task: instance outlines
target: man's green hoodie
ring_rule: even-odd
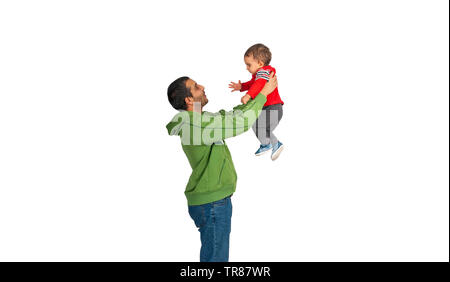
[[[189,205],[200,205],[216,201],[231,195],[235,192],[237,176],[231,156],[224,139],[238,135],[248,130],[257,119],[266,100],[266,96],[259,94],[254,99],[245,104],[234,107],[232,111],[226,112],[223,109],[216,113],[203,112],[201,113],[190,111],[181,111],[166,125],[169,135],[176,135],[180,136],[182,147],[188,159],[192,169],[192,173],[190,177],[185,190],[185,194]]]

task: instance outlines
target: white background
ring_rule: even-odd
[[[167,86],[179,76],[187,75],[206,87],[209,103],[204,110],[230,109],[240,101],[241,93],[230,93],[227,86],[230,81],[251,79],[243,61],[244,51],[253,44],[260,42],[269,46],[273,54],[272,64],[277,70],[280,94],[285,103],[284,116],[275,133],[286,147],[279,159],[273,163],[268,155],[257,158],[253,155],[259,144],[251,131],[227,141],[239,176],[237,190],[233,197],[233,210],[230,261],[449,261],[449,2],[442,0],[429,1],[137,1],[1,1],[0,9],[0,261],[199,261],[200,237],[188,213],[184,189],[191,171],[178,137],[168,136],[165,126],[176,112],[167,101]]]

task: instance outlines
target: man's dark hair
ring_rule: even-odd
[[[185,98],[188,97],[192,97],[192,95],[189,88],[186,87],[186,81],[190,78],[188,77],[184,76],[177,79],[170,84],[168,88],[168,99],[170,103],[173,107],[174,108],[178,110],[187,110],[187,106],[185,102]]]
[[[257,60],[259,60],[263,62],[265,66],[269,65],[272,57],[270,50],[268,47],[260,43],[259,43],[252,46],[245,52],[245,56],[249,56],[251,55]]]

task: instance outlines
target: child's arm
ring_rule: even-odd
[[[250,89],[254,82],[253,78],[252,80],[251,80],[247,82],[242,83],[241,86],[240,92],[246,91]]]
[[[248,91],[247,94],[248,95],[253,99],[257,96],[266,83],[266,80],[262,79],[257,79],[252,85]]]
[[[254,82],[251,86],[247,93],[253,100],[258,94],[264,86],[269,79],[270,73],[272,71],[265,69],[260,69],[254,76]]]
[[[231,82],[230,81],[229,88],[233,90],[230,91],[232,92],[236,91],[241,90],[242,85],[240,80],[237,82],[239,83]]]
[[[269,79],[269,77],[271,70],[261,69],[254,75],[253,75],[252,79],[246,86],[249,88],[247,93],[241,99],[241,103],[245,104],[251,99],[249,98],[254,99],[259,93]],[[243,91],[245,90],[240,90]]]
[[[255,98],[264,86],[269,79],[270,70],[261,69],[256,73],[254,82],[251,86],[247,93],[247,95],[248,95],[253,99]]]
[[[253,79],[247,82],[241,83],[240,79],[238,82],[239,83],[231,82],[230,81],[229,88],[232,89],[231,92],[237,91],[239,90],[241,92],[246,91],[250,88],[253,83]]]

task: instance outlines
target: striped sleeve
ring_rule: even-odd
[[[262,69],[263,70],[259,70],[256,74],[255,81],[259,79],[263,79],[267,81],[269,80],[269,78],[270,70],[266,70]]]

